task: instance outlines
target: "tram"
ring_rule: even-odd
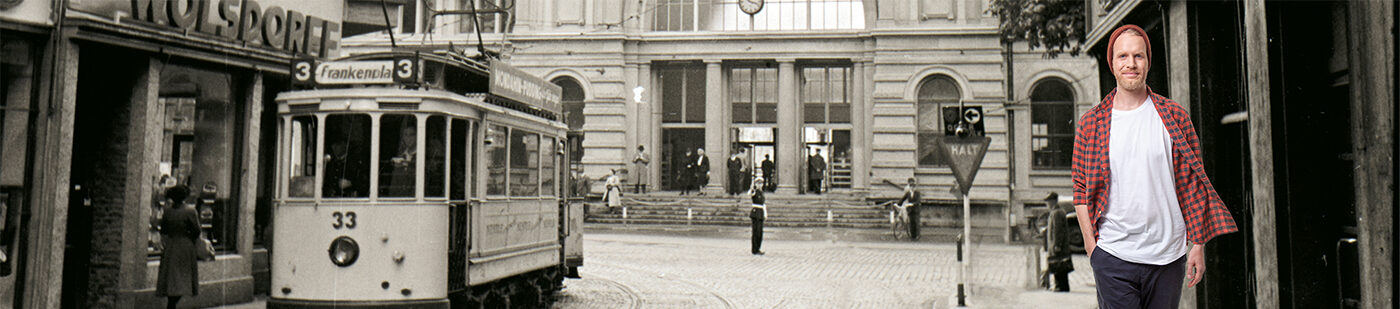
[[[568,165],[564,149],[567,128],[559,108],[560,88],[488,57],[472,58],[455,53],[388,52],[353,56],[320,63],[302,59],[293,63],[294,90],[277,95],[278,147],[269,308],[405,307],[418,308],[516,308],[548,306],[566,275],[575,274],[582,263],[581,236],[582,208],[565,202]]]

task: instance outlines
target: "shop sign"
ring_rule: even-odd
[[[493,62],[491,66],[489,92],[494,95],[528,104],[558,114],[561,110],[562,88],[533,75],[500,62]]]
[[[180,32],[187,36],[197,36],[243,44],[247,46],[273,50],[295,55],[302,55],[325,58],[336,55],[341,34],[340,25],[345,1],[250,0],[74,0],[70,2],[70,9],[91,13],[103,17],[111,17],[112,22],[140,24],[163,30]]]

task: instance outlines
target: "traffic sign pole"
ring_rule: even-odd
[[[958,259],[960,265],[957,301],[959,307],[966,307],[966,283],[971,261],[970,255],[971,247],[971,218],[969,193],[977,172],[984,158],[991,139],[983,136],[972,136],[970,137],[951,137],[943,139],[939,149],[949,161],[951,169],[953,173],[963,200],[963,232],[959,242],[960,247]]]

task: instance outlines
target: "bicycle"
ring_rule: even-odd
[[[877,205],[877,207],[886,208],[890,209],[891,227],[892,234],[894,235],[895,239],[900,239],[911,238],[912,236],[909,232],[909,216],[908,207],[911,205],[897,203],[897,201],[887,201]]]

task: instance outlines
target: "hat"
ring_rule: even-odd
[[[1108,41],[1106,55],[1111,65],[1112,62],[1114,46],[1119,37],[1125,30],[1132,29],[1138,32],[1142,38],[1145,46],[1147,57],[1147,63],[1151,65],[1151,46],[1145,30],[1135,25],[1130,24],[1126,24],[1113,31]]]

